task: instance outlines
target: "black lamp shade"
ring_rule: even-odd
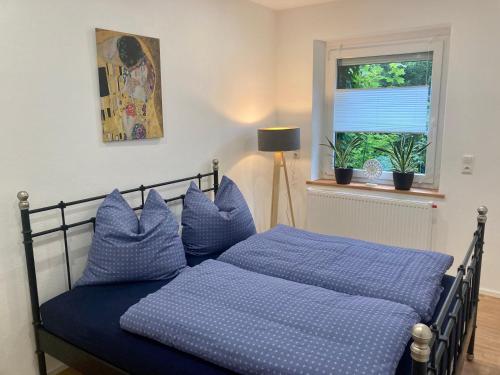
[[[296,127],[275,127],[273,128],[264,128],[258,129],[258,150],[261,151],[277,152],[282,151],[291,151],[300,149],[300,128]]]

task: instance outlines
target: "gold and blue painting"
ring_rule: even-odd
[[[163,122],[159,39],[113,31],[100,29],[96,29],[97,58],[101,108],[101,116],[103,131],[103,140],[107,142],[157,138],[163,137]]]

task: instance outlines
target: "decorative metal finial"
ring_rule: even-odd
[[[487,219],[488,208],[485,206],[481,206],[477,209],[478,215],[478,222],[481,223],[486,223]]]
[[[19,201],[19,203],[18,204],[20,209],[29,209],[29,201],[28,203],[29,194],[25,191],[20,191],[17,193],[17,197]]]
[[[432,332],[428,326],[424,324],[418,323],[413,326],[412,332],[413,342],[410,348],[412,357],[414,361],[425,363],[429,361],[430,354],[431,350],[430,349],[429,344],[433,336]]]
[[[213,170],[218,170],[219,168],[219,160],[216,158],[215,157],[212,161]]]

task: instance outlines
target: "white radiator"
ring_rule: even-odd
[[[433,202],[427,202],[387,198],[370,195],[345,193],[336,191],[313,188],[307,188],[307,229],[316,232],[348,237],[390,245],[422,249],[432,249],[432,226]]]

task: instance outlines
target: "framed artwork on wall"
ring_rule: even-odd
[[[160,53],[159,39],[108,30],[96,29],[97,60],[101,110],[101,117],[104,142],[121,141],[143,139],[160,138],[164,136],[163,126]]]

